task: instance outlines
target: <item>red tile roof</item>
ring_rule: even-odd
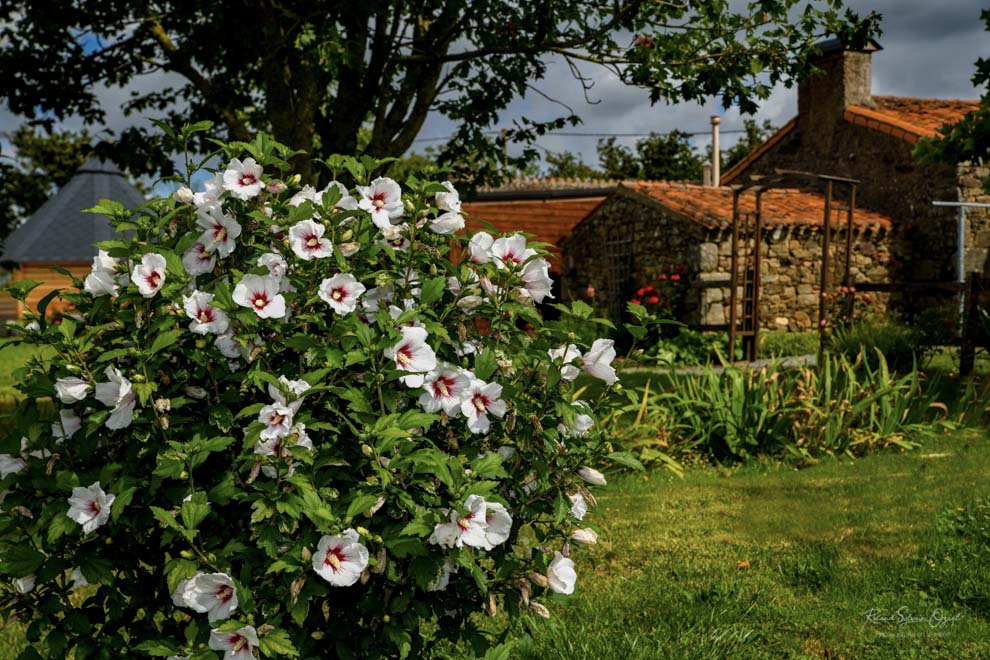
[[[888,134],[913,144],[923,137],[935,137],[944,124],[958,122],[969,112],[978,108],[979,101],[973,100],[943,99],[928,99],[888,96],[872,96],[875,107],[852,105],[846,107],[843,117],[845,121]],[[750,165],[778,143],[796,127],[798,118],[794,117],[770,138],[738,163],[721,175],[721,184],[728,184],[746,171]]]
[[[613,187],[618,184],[621,180],[562,177],[517,177],[503,181],[499,186],[483,186],[478,188],[478,192],[533,191],[598,189]]]
[[[639,182],[621,186],[619,190],[630,190],[645,196],[671,210],[699,223],[708,228],[725,228],[731,226],[733,203],[732,189],[725,187],[714,188],[691,184],[660,182]],[[816,193],[787,189],[771,189],[762,195],[763,225],[769,228],[781,226],[801,226],[816,229],[821,227],[824,211],[824,196]],[[889,217],[863,208],[856,208],[854,216],[854,226],[867,230],[892,230],[893,224]],[[740,209],[748,211],[755,209],[755,193],[747,192],[740,197]],[[845,226],[845,214],[835,211],[833,227]]]
[[[978,108],[978,100],[927,99],[887,96],[872,96],[875,107],[871,108],[863,106],[848,106],[844,116],[845,120],[893,135],[912,143],[916,143],[920,137],[935,137],[943,125],[959,122],[967,113]]]
[[[603,195],[593,197],[534,199],[511,201],[485,201],[466,203],[462,206],[468,215],[467,225],[472,231],[489,230],[478,220],[490,223],[500,233],[524,232],[536,235],[534,240],[552,244],[551,269],[557,270],[559,263],[559,251],[556,247],[558,241],[569,235],[577,224],[607,198]]]

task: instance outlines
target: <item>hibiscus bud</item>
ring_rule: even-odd
[[[49,476],[53,473],[54,466],[58,459],[59,459],[60,455],[56,453],[51,456],[48,461],[46,465],[46,475]]]
[[[291,186],[298,186],[301,181],[301,175],[297,173],[289,177],[286,183]]]
[[[361,449],[362,453],[367,457],[371,457],[374,453],[374,449],[370,445],[366,444],[362,444]]]
[[[356,530],[360,537],[368,538],[372,535],[367,528],[359,526]]]
[[[569,543],[565,542],[562,547],[561,553],[563,557],[568,558],[569,556],[570,548]]]
[[[33,513],[30,510],[23,506],[14,506],[10,511],[28,519],[33,519],[34,517]]]
[[[188,396],[194,399],[199,400],[205,399],[208,395],[208,392],[204,388],[196,386],[186,386],[184,389],[184,393]]]
[[[379,574],[384,573],[386,566],[386,560],[387,558],[385,548],[381,548],[376,555],[376,566],[371,569],[373,573]]]
[[[543,618],[548,619],[550,618],[550,613],[548,609],[543,605],[539,603],[535,602],[530,602],[529,607],[534,613]]]
[[[496,600],[494,594],[490,594],[485,608],[487,614],[491,617],[496,616],[497,612],[497,605]]]
[[[375,503],[371,507],[366,514],[369,517],[373,516],[384,504],[385,500],[384,496],[379,496]]]
[[[578,490],[589,506],[593,508],[597,508],[598,504],[596,499],[590,491],[586,488],[582,486],[578,486]]]
[[[250,484],[254,482],[257,478],[261,468],[261,460],[256,461],[251,470],[248,477],[245,482],[246,484]]]
[[[278,180],[273,180],[267,184],[266,188],[270,193],[277,194],[284,192],[288,188],[285,182]]]
[[[311,560],[312,554],[308,547],[303,547],[301,551],[301,558],[304,563],[307,563]]]
[[[538,586],[543,588],[547,588],[549,584],[547,578],[543,575],[532,570],[527,576],[530,581]]]
[[[366,569],[361,573],[360,580],[361,585],[366,585],[370,578],[370,573],[368,569]]]
[[[273,625],[267,624],[263,624],[257,628],[257,635],[264,635],[270,632],[275,629]]]
[[[164,430],[169,430],[169,419],[166,415],[159,418],[159,423],[160,427]]]
[[[360,248],[360,244],[355,242],[347,242],[338,244],[338,248],[343,256],[349,257],[358,252]]]
[[[162,413],[169,412],[171,408],[170,400],[165,398],[159,398],[154,401],[154,407],[157,412]]]
[[[384,456],[380,456],[378,459],[379,464],[384,468],[388,468],[390,463],[390,459],[389,458]]]
[[[307,578],[301,576],[294,580],[290,587],[290,595],[291,605],[295,606],[301,591]]]
[[[192,204],[194,199],[194,195],[190,188],[186,187],[181,187],[173,193],[173,198],[177,201],[184,204]]]
[[[592,468],[586,466],[578,469],[578,476],[588,483],[594,485],[599,485],[603,486],[607,484],[605,477],[602,473]]]
[[[592,528],[584,528],[582,529],[578,529],[573,532],[570,537],[573,541],[581,545],[593,545],[597,543],[598,535]]]
[[[179,554],[180,554],[180,556],[186,559],[190,559],[194,558],[195,554],[190,550],[181,550]]]
[[[522,579],[519,584],[520,594],[520,601],[522,605],[527,606],[529,605],[529,600],[531,593],[531,586],[528,580]]]

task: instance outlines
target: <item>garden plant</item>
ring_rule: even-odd
[[[373,177],[381,161],[335,156],[322,163],[334,179],[318,191],[289,172],[294,152],[261,134],[252,142],[220,145],[220,170],[193,187],[194,163],[177,193],[132,210],[108,200],[91,210],[108,216],[121,234],[101,244],[90,275],[60,295],[76,308],[55,324],[44,317],[47,298],[18,340],[46,350],[17,375],[22,398],[0,437],[0,574],[4,575],[0,615],[19,619],[31,646],[23,658],[218,657],[418,657],[439,643],[483,654],[501,642],[508,621],[521,612],[549,617],[546,601],[572,593],[581,571],[579,546],[595,543],[597,533],[582,520],[596,501],[588,487],[603,485],[602,461],[638,465],[627,453],[611,452],[595,422],[616,379],[611,339],[584,343],[554,326],[545,327],[535,305],[549,299],[550,283],[544,251],[521,236],[465,235],[458,193],[450,183]],[[583,372],[606,383],[595,402],[578,401],[573,380]],[[180,146],[210,126],[205,123],[167,134]],[[37,400],[54,399],[59,411],[53,420]],[[33,283],[22,281],[11,292],[23,300]],[[483,613],[500,616],[490,625],[477,625]]]

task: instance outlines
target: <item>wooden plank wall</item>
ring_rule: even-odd
[[[72,289],[72,284],[70,278],[49,269],[50,265],[56,265],[68,270],[77,278],[84,279],[91,269],[91,262],[76,262],[70,263],[47,264],[43,263],[33,264],[25,264],[20,268],[14,270],[10,275],[10,284],[29,279],[43,283],[31,292],[27,299],[27,305],[36,312],[38,303],[42,298],[55,289]],[[0,319],[20,318],[24,311],[24,305],[4,292],[0,294]],[[55,298],[50,304],[46,311],[49,316],[68,307],[68,303]]]

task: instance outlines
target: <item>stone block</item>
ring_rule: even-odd
[[[719,254],[718,247],[715,243],[707,242],[699,245],[699,268],[701,272],[715,271],[718,267],[718,258]]]
[[[709,325],[723,325],[727,322],[725,310],[724,306],[720,304],[714,304],[709,307],[703,321],[704,324]]]
[[[800,329],[805,330],[810,328],[812,324],[809,314],[803,311],[796,311],[793,315],[795,325]]]

